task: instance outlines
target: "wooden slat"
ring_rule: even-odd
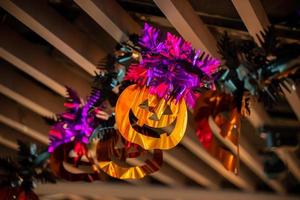
[[[117,41],[120,42],[128,40],[128,34],[136,33],[136,34],[140,33],[140,27],[118,3],[114,0],[75,0],[75,3],[79,6],[97,23],[108,33]]]
[[[279,158],[286,164],[288,168],[298,181],[299,183],[300,181],[300,164],[299,160],[295,154],[296,153],[290,152],[285,149],[283,149],[279,148],[275,150],[275,151]]]
[[[61,199],[68,200],[82,200],[82,198],[85,200],[118,200],[122,200],[122,198],[118,198],[110,196],[105,196],[101,195],[101,197],[90,197],[87,199],[87,197],[81,197],[80,197],[81,195],[66,194],[58,193],[59,194],[43,195],[39,195],[39,198],[42,200],[63,200]]]
[[[43,118],[42,117],[19,105],[15,102],[1,95],[0,96],[0,123],[5,124],[5,125],[17,130],[22,133],[35,140],[38,141],[43,144],[48,144],[48,134],[49,126],[45,123]]]
[[[17,130],[16,129],[2,123],[0,123],[0,136],[5,139],[9,141],[17,143],[18,139],[19,140],[26,143],[30,143],[34,142],[36,145],[41,146],[45,146],[39,142],[39,141],[32,138]],[[16,118],[12,117],[10,118],[13,120]],[[21,123],[23,122],[21,121],[16,121]],[[26,123],[25,125],[31,125]],[[6,116],[7,118],[10,116]],[[8,107],[10,105],[9,103]],[[5,113],[4,114],[5,116]]]
[[[295,200],[299,199],[298,196],[292,196],[278,195],[267,193],[262,193],[258,192],[254,193],[248,193],[233,191],[212,191],[189,187],[187,188],[172,188],[153,186],[141,187],[140,186],[138,190],[136,187],[127,185],[102,183],[97,183],[92,184],[88,183],[69,183],[47,184],[43,184],[38,186],[34,191],[39,195],[51,194],[64,193],[71,193],[75,195],[80,195],[89,197],[94,198],[101,196],[109,196],[113,195],[117,197],[120,197],[128,199],[134,199],[139,196],[143,196],[148,197],[152,199],[173,199],[177,198],[180,199],[197,200],[201,199],[218,200],[222,200],[225,198],[229,198],[232,200],[254,200]]]
[[[297,118],[300,122],[300,85],[298,85],[294,84],[296,85],[288,86],[290,91],[289,91],[285,88],[282,87],[283,91],[285,95],[286,99],[294,112],[297,117]],[[300,61],[300,58],[298,58],[298,65]]]
[[[199,17],[194,11],[192,7],[188,1],[176,0],[153,0],[156,4],[164,14],[169,21],[174,27],[182,36],[186,40],[192,43],[194,48],[203,50],[216,58],[220,57],[217,51],[217,44],[215,39],[204,24]]]
[[[95,43],[83,34],[54,10],[50,8],[45,0],[30,0],[26,1],[20,0],[4,0],[0,2],[0,6],[46,40],[51,44],[81,67],[90,74],[93,75],[96,70],[96,65],[100,60],[106,56],[104,51],[99,47],[95,45]]]
[[[89,94],[90,87],[87,81],[74,72],[69,68],[61,63],[56,61],[45,50],[38,45],[35,45],[27,41],[15,32],[7,27],[3,25],[0,30],[0,56],[5,60],[43,84],[62,96],[65,96],[66,93],[64,85],[69,86],[76,90],[80,96],[84,97]]]
[[[223,165],[216,159],[211,156],[200,144],[200,142],[198,142],[198,140],[195,135],[195,131],[191,127],[193,126],[188,126],[188,130],[186,132],[185,136],[181,142],[185,147],[191,151],[208,165],[230,182],[240,188],[246,191],[254,191],[255,188],[253,183],[251,183],[251,180],[248,180],[243,177],[245,176],[240,175],[236,175],[233,173],[225,169]]]
[[[44,116],[50,117],[54,116],[54,112],[60,112],[63,108],[63,98],[54,95],[49,91],[47,91],[41,88],[32,81],[28,80],[21,75],[18,70],[13,67],[9,64],[5,62],[0,62],[0,93],[7,96],[12,99],[22,104],[35,112]],[[52,101],[54,103],[48,103]]]
[[[0,135],[0,145],[1,145],[13,150],[18,150],[18,146],[17,143],[7,139]],[[3,130],[0,131],[3,132]]]
[[[192,157],[188,151],[184,151],[184,149],[180,149],[180,147],[177,147],[169,151],[164,152],[164,161],[176,168],[179,171],[184,174],[192,180],[199,184],[211,189],[218,189],[221,180],[219,175],[214,173],[213,171]]]
[[[254,37],[255,41],[259,44],[259,39],[258,41],[257,34],[258,34],[265,28],[270,25],[270,23],[261,3],[260,4],[260,0],[232,0],[232,2],[243,21],[248,31],[252,37]]]
[[[164,163],[158,171],[150,175],[151,176],[157,180],[169,186],[174,187],[180,187],[184,185],[185,177],[185,176],[181,174],[173,168]],[[127,162],[130,164],[134,165],[138,165],[143,164],[141,163],[143,162],[138,159],[129,159]]]
[[[251,109],[251,115],[247,117],[254,127],[259,128],[266,124],[269,125],[276,125],[277,123],[273,120],[270,117],[263,108],[263,106],[259,103],[251,103],[255,105],[253,105],[253,109]],[[287,149],[283,149],[279,148],[274,150],[276,151],[275,152],[278,156],[287,166],[291,172],[296,178],[299,182],[300,180],[300,163],[296,158],[296,157],[293,152],[289,152]]]

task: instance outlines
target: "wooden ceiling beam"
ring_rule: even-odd
[[[190,155],[188,154],[191,152],[185,151],[179,147],[174,148],[174,149],[167,151],[164,152],[164,161],[175,168],[179,171],[184,174],[192,180],[201,185],[208,188],[212,189],[216,189],[220,188],[220,184],[221,180],[219,175],[213,172],[213,170],[207,167],[195,159]]]
[[[183,174],[179,173],[173,168],[166,164],[163,164],[159,170],[160,171],[154,172],[156,173],[151,174],[152,177],[169,186],[174,187],[180,187],[184,186],[185,177]],[[128,161],[127,162],[132,165],[141,165],[142,163],[143,162],[138,159],[128,159]]]
[[[14,100],[22,105],[43,116],[48,117],[54,117],[54,113],[59,112],[64,109],[63,104],[63,99],[59,96],[54,95],[50,92],[40,87],[34,82],[23,77],[18,71],[18,69],[16,69],[8,63],[4,62],[0,62],[1,67],[0,68],[0,93]]]
[[[103,183],[78,183],[74,182],[72,183],[44,184],[39,185],[34,191],[39,195],[51,194],[66,193],[71,193],[75,195],[79,195],[94,198],[101,196],[110,196],[121,197],[127,199],[134,199],[140,196],[144,196],[153,199],[174,199],[176,198],[181,199],[198,200],[199,198],[203,199],[216,200],[221,200],[225,197],[230,197],[231,200],[241,200],[239,199],[248,200],[295,200],[299,199],[298,196],[277,195],[269,193],[262,193],[258,192],[254,193],[247,193],[235,191],[212,191],[196,188],[189,187],[183,188],[171,188],[155,186],[145,186],[137,188],[133,186],[127,185]]]
[[[254,127],[258,129],[264,125],[274,125],[276,124],[267,113],[263,108],[262,104],[257,102],[255,103],[253,102],[250,116],[248,116],[248,119]],[[275,152],[282,161],[286,164],[288,168],[298,181],[300,181],[300,163],[297,159],[293,152],[291,152],[287,149],[281,148],[279,148],[274,150]]]
[[[93,75],[97,69],[96,66],[100,61],[100,60],[106,56],[105,52],[99,47],[91,40],[87,36],[82,33],[74,26],[60,15],[48,5],[47,1],[43,0],[30,0],[26,1],[20,0],[4,0],[0,2],[0,6],[36,33],[46,40],[56,48],[72,60],[90,74]]]
[[[133,33],[138,34],[140,33],[140,27],[118,3],[114,0],[75,0],[75,3],[79,6],[99,25],[118,42],[128,41],[128,35]]]
[[[186,131],[185,136],[182,141],[181,143],[203,161],[212,168],[226,179],[239,188],[246,191],[253,191],[255,190],[254,183],[246,178],[242,174],[238,175],[234,174],[234,173],[227,170],[224,167],[219,161],[211,156],[203,147],[198,140],[195,135],[195,130],[191,128],[193,127],[188,125],[188,129]]]
[[[267,28],[270,24],[270,23],[262,5],[260,1],[261,0],[232,0],[232,2],[241,18],[245,25],[250,35],[253,37],[257,44],[259,44],[258,35],[256,35],[261,33],[259,32],[265,29],[263,28]]]
[[[48,145],[48,134],[49,126],[44,122],[43,118],[11,100],[1,95],[0,96],[0,123],[1,123],[16,130],[30,138],[42,144],[47,145]]]
[[[17,151],[18,149],[18,145],[17,143],[12,141],[8,139],[7,139],[1,135],[0,136],[0,145],[5,146],[7,148]],[[3,130],[0,131],[3,132]]]
[[[86,80],[71,70],[71,66],[68,67],[57,61],[46,52],[43,48],[38,45],[33,44],[23,38],[17,33],[6,26],[2,25],[0,31],[0,56],[8,62],[9,62],[20,70],[32,77],[52,90],[62,96],[66,95],[65,85],[74,88],[83,98],[89,94],[90,87],[87,80]]]
[[[300,120],[300,84],[296,85],[296,84],[292,85],[288,85],[288,87],[290,91],[289,92],[286,88],[282,87],[283,91],[285,95],[285,97],[295,114],[299,122]],[[300,59],[299,57],[297,58],[298,64],[299,65],[300,63]]]
[[[195,12],[191,5],[188,1],[176,0],[153,0],[159,8],[164,14],[169,21],[177,31],[177,32],[181,34],[184,39],[188,41],[192,44],[194,48],[203,50],[207,53],[216,58],[221,58],[217,51],[217,44],[215,39],[206,26]]]

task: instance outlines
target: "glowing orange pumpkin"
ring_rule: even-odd
[[[167,101],[149,93],[149,89],[146,87],[141,88],[136,85],[131,85],[124,90],[117,101],[116,108],[116,119],[117,127],[123,137],[130,142],[140,145],[143,148],[147,150],[154,149],[169,149],[177,145],[184,135],[187,123],[187,110],[185,102],[183,99],[176,103],[175,100],[171,100]]]

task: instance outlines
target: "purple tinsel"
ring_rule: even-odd
[[[68,101],[64,105],[67,109],[67,111],[58,115],[59,119],[51,128],[50,133],[49,131],[50,144],[48,148],[48,152],[53,152],[55,148],[56,148],[62,144],[70,142],[75,140],[87,144],[89,141],[89,137],[94,129],[96,125],[93,123],[95,122],[94,117],[95,115],[89,113],[94,104],[100,99],[100,91],[94,89],[92,93],[89,97],[86,103],[82,105],[81,101],[76,92],[69,88],[67,88],[68,97]]]
[[[194,92],[193,89],[205,86],[213,82],[212,74],[216,72],[220,64],[219,60],[207,56],[203,58],[204,52],[198,51],[192,48],[191,44],[185,41],[181,38],[168,33],[165,39],[160,35],[159,30],[145,23],[143,33],[140,39],[142,61],[138,64],[132,64],[129,68],[125,79],[133,81],[138,84],[143,86],[145,85],[150,88],[150,92],[157,95],[162,98],[169,99],[176,99],[177,102],[184,97],[188,106],[193,107],[197,96]]]

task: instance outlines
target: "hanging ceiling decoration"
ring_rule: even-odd
[[[241,110],[243,107],[243,99],[250,95],[258,98],[258,100],[263,102],[265,106],[271,106],[284,96],[282,88],[286,88],[289,92],[289,86],[293,86],[295,82],[299,81],[299,64],[291,62],[300,56],[300,45],[294,43],[290,44],[281,42],[277,39],[274,27],[271,26],[259,34],[260,45],[257,45],[254,40],[238,41],[234,41],[228,37],[226,32],[218,42],[218,47],[225,64],[223,73],[219,72],[217,81],[218,85],[235,96],[237,106]],[[246,106],[247,112],[249,113],[249,107]]]
[[[239,151],[238,146],[240,130],[240,115],[235,103],[233,96],[219,91],[207,91],[202,94],[197,103],[195,107],[195,112],[194,114],[197,125],[196,133],[200,142],[207,150],[210,154],[216,158],[223,164],[226,169],[231,171],[237,174],[239,169],[238,168],[239,165],[238,160],[239,156],[238,153]],[[222,139],[226,139],[236,146],[235,151],[228,149],[222,141]]]
[[[95,115],[97,111],[94,106],[100,99],[100,91],[96,90],[92,90],[92,93],[88,99],[86,103],[85,103],[80,99],[75,91],[70,88],[66,88],[68,97],[64,105],[66,109],[66,112],[57,115],[58,120],[51,128],[49,135],[50,143],[49,148],[49,152],[53,152],[59,145],[73,141],[76,143],[88,144],[89,140],[89,137],[99,122]],[[79,156],[83,153],[78,152]]]
[[[67,111],[57,115],[58,120],[53,124],[49,134],[50,142],[48,150],[51,154],[50,164],[53,171],[57,176],[71,181],[86,180],[84,181],[104,180],[110,177],[121,179],[138,179],[155,172],[159,170],[162,164],[163,150],[170,149],[176,146],[183,138],[187,124],[187,111],[189,107],[193,110],[197,127],[196,133],[200,141],[211,154],[222,162],[225,168],[236,173],[238,172],[238,145],[240,121],[240,116],[249,110],[248,101],[248,94],[253,95],[267,103],[271,99],[275,100],[281,94],[274,91],[284,85],[291,77],[294,82],[298,67],[286,65],[287,61],[295,58],[299,54],[290,54],[286,46],[277,44],[272,35],[272,28],[263,35],[264,40],[261,47],[256,46],[254,42],[247,42],[236,44],[230,40],[226,34],[219,41],[219,50],[225,60],[226,67],[219,69],[220,61],[210,57],[202,51],[197,51],[188,43],[181,38],[168,33],[164,35],[152,26],[145,24],[141,37],[134,35],[130,36],[131,40],[120,44],[116,47],[116,51],[100,63],[100,72],[96,74],[91,94],[86,102],[79,98],[75,91],[67,87],[68,97],[64,105]],[[229,140],[237,149],[227,149],[224,140]],[[134,159],[142,165],[133,165],[127,162]],[[299,47],[292,45],[293,50]]]
[[[92,138],[91,146],[89,150],[90,154],[94,161],[95,165],[99,171],[102,171],[112,177],[120,179],[139,179],[145,176],[155,172],[159,170],[163,162],[163,155],[162,151],[157,149],[152,152],[145,150],[139,146],[128,143],[126,141],[115,129],[112,129],[108,135],[104,136],[105,138],[100,139],[97,137]],[[126,162],[128,159],[134,159],[143,164],[140,165],[132,165]]]
[[[253,40],[241,41],[234,41],[228,37],[227,32],[222,36],[218,43],[218,48],[224,62],[221,70],[214,74],[215,78],[215,84],[220,92],[213,92],[209,91],[203,94],[198,100],[194,114],[197,125],[197,135],[201,143],[206,147],[209,152],[220,160],[226,168],[237,173],[238,162],[238,144],[240,117],[246,114],[250,114],[250,96],[254,96],[266,106],[271,106],[284,96],[282,87],[286,89],[290,92],[289,88],[293,88],[294,83],[299,81],[299,64],[294,64],[293,61],[300,56],[300,45],[296,44],[286,44],[279,42],[275,35],[274,28],[270,27],[260,34],[260,46],[256,44]],[[237,147],[234,151],[227,149],[222,140],[226,138]],[[222,131],[213,130],[214,125]],[[225,115],[227,119],[223,120]],[[220,120],[221,114],[223,116]]]
[[[143,32],[139,42],[140,47],[141,61],[137,63],[132,63],[129,67],[125,79],[136,84],[126,88],[120,96],[116,106],[116,121],[118,129],[124,138],[130,142],[138,144],[145,149],[170,149],[176,146],[180,141],[184,135],[187,122],[187,112],[186,103],[189,107],[193,107],[195,100],[198,96],[195,90],[204,87],[211,88],[213,81],[211,76],[217,69],[220,63],[219,61],[206,55],[199,50],[197,51],[192,48],[191,44],[169,33],[165,37],[155,28],[145,23]]]
[[[1,173],[0,178],[0,198],[3,199],[29,200],[39,200],[38,196],[32,191],[36,186],[36,182],[49,182],[54,183],[56,182],[56,178],[53,174],[48,167],[48,162],[49,154],[47,151],[43,153],[38,153],[37,148],[35,144],[26,144],[18,140],[19,147],[17,161],[10,158],[0,158],[0,169]]]

